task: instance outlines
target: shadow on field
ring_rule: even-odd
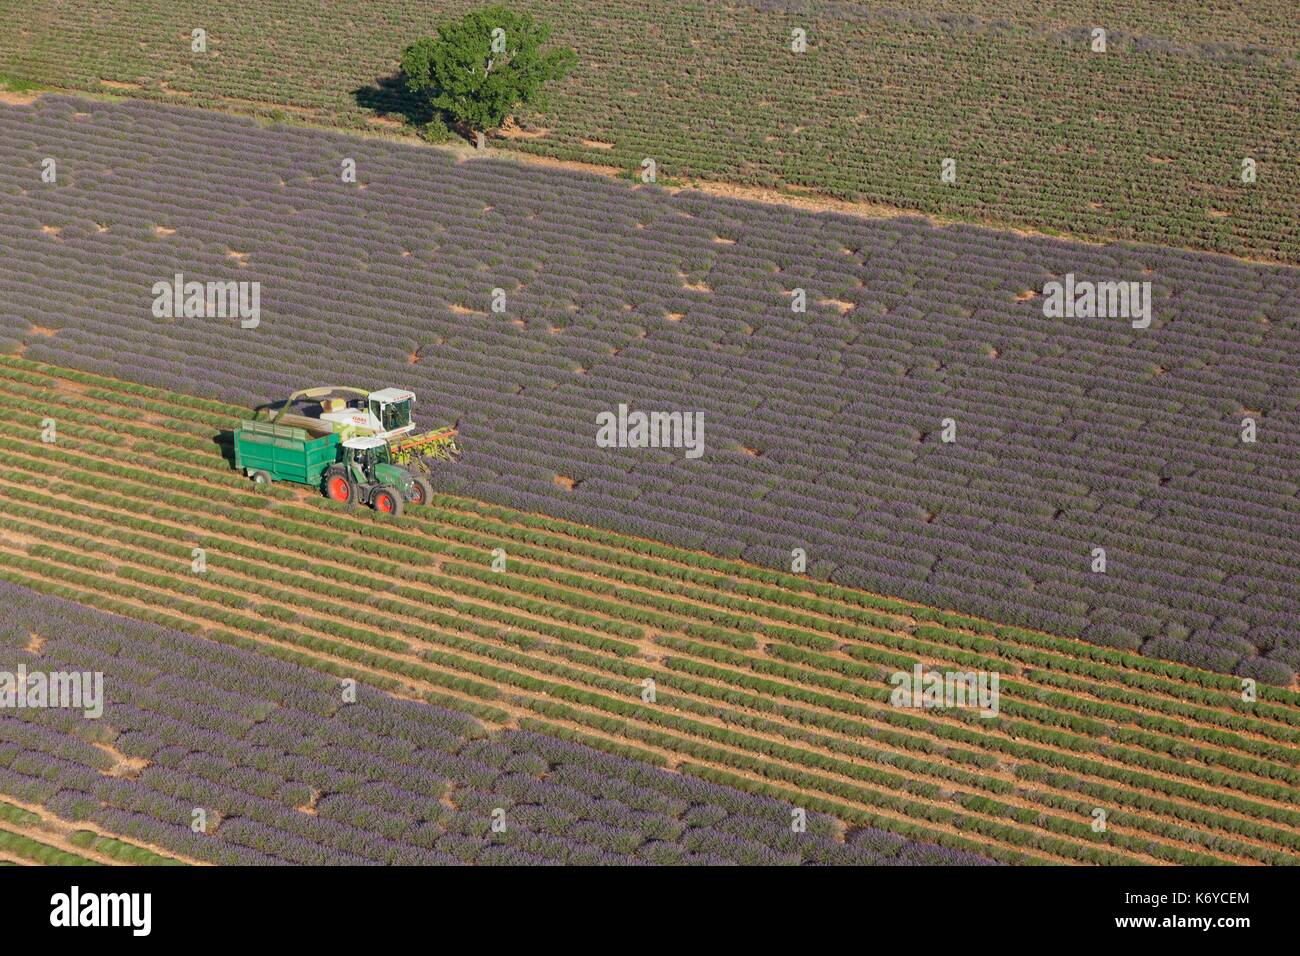
[[[434,119],[435,113],[425,96],[413,94],[407,90],[403,76],[400,72],[390,76],[380,78],[373,83],[353,90],[352,94],[358,106],[372,111],[381,117],[399,118],[414,126],[422,126]]]
[[[213,437],[213,443],[218,447],[230,468],[235,468],[234,439],[234,432],[231,430],[223,430]]]

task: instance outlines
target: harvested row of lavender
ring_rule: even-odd
[[[0,671],[102,674],[102,715],[91,719],[84,710],[52,708],[0,710],[0,796],[41,805],[66,821],[86,823],[189,859],[221,864],[651,864],[852,865],[983,864],[986,860],[875,830],[850,830],[826,816],[534,732],[488,729],[470,717],[358,686],[351,702],[341,681],[304,667],[0,583],[7,618],[0,630]]]

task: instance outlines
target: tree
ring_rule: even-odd
[[[515,109],[522,106],[544,107],[542,88],[546,82],[564,77],[577,59],[574,50],[564,47],[541,51],[550,36],[550,29],[527,14],[516,13],[500,5],[470,12],[459,19],[446,18],[437,25],[437,36],[419,39],[403,51],[401,66],[409,91],[427,95],[430,105],[469,133],[498,128]]]

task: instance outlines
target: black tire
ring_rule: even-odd
[[[322,490],[327,498],[344,503],[350,508],[355,507],[358,496],[358,490],[356,484],[343,469],[333,469],[325,474]]]
[[[402,495],[392,486],[385,485],[377,488],[372,495],[371,504],[375,511],[396,517],[402,514],[404,504]]]
[[[413,504],[419,506],[427,505],[431,499],[433,492],[431,484],[425,479],[419,476],[414,476],[411,492],[407,500]]]
[[[262,470],[257,470],[252,473],[250,477],[255,484],[263,487],[270,486],[273,480],[269,472]]]

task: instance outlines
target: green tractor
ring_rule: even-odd
[[[323,489],[326,496],[350,506],[360,503],[369,505],[380,513],[400,515],[405,502],[427,505],[432,495],[432,487],[424,477],[412,473],[409,468],[393,463],[388,441],[377,436],[357,436],[342,442],[340,460],[326,468],[323,474]]]

